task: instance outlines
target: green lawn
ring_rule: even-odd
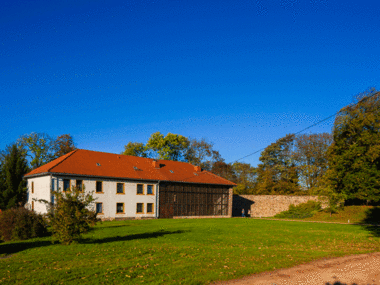
[[[366,206],[347,206],[342,209],[336,213],[332,214],[322,211],[317,213],[312,217],[304,219],[306,220],[311,221],[320,221],[333,222],[348,223],[349,220],[351,224],[352,223],[369,223],[380,224],[380,207]]]
[[[105,222],[95,227],[93,231],[84,236],[84,240],[78,244],[67,246],[57,244],[52,245],[49,238],[36,239],[23,242],[5,243],[0,244],[0,284],[132,284],[146,283],[159,284],[207,284],[212,281],[231,279],[255,273],[287,267],[321,258],[379,251],[380,241],[378,228],[367,228],[357,225],[306,223],[236,218],[228,219],[151,220],[140,220],[113,222]]]

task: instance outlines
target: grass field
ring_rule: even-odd
[[[50,237],[36,239],[22,242],[4,243],[0,244],[0,284],[138,284],[142,283],[159,284],[208,284],[213,281],[232,279],[255,273],[287,267],[321,258],[379,251],[380,239],[377,229],[354,225],[310,223],[234,218],[230,219],[142,220],[107,222],[98,225],[89,233],[85,235],[82,242],[68,246],[57,244],[51,244]]]
[[[307,218],[304,220],[313,221],[318,221],[335,222],[348,223],[349,220],[351,224],[352,223],[371,223],[380,224],[380,207],[366,206],[347,206],[332,215],[329,213],[323,211],[316,213],[313,217]]]
[[[344,208],[339,210],[335,213],[331,214],[326,211],[320,211],[311,217],[300,219],[298,220],[309,221],[316,221],[325,222],[359,224],[380,224],[380,207],[376,206],[345,206]],[[272,220],[281,219],[291,219],[289,218],[271,217],[265,219],[274,219]]]

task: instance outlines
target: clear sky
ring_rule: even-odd
[[[57,1],[1,0],[0,21],[0,149],[13,142],[21,135],[33,132],[43,132],[53,136],[69,133],[73,136],[77,147],[91,150],[120,153],[129,141],[145,143],[153,132],[173,133],[195,138],[207,138],[229,163],[266,146],[288,133],[296,132],[334,113],[352,101],[353,96],[371,87],[380,88],[380,1],[329,1],[325,0],[239,1],[185,1],[101,1],[95,0]],[[333,120],[307,132],[330,132]],[[256,166],[259,153],[243,160]]]

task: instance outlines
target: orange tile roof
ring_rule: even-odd
[[[26,174],[25,178],[50,174],[65,174],[80,175],[98,177],[120,178],[140,180],[148,180],[182,182],[206,184],[228,185],[235,186],[236,184],[232,182],[207,171],[197,171],[195,166],[190,163],[166,160],[156,160],[161,167],[154,167],[154,159],[108,153],[77,149],[42,166]]]

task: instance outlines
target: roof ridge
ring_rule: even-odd
[[[81,149],[76,149],[74,150],[70,153],[68,153],[66,157],[62,160],[47,170],[47,172],[50,172],[52,169],[60,164],[68,158],[77,151]]]

